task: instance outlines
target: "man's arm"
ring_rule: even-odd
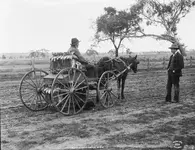
[[[182,55],[180,55],[180,61],[179,61],[181,69],[185,68],[184,67],[184,60]]]
[[[82,63],[88,64],[88,63],[85,59],[81,54],[78,49],[75,49],[74,54],[75,55],[78,57],[78,61],[80,61]]]
[[[169,59],[169,63],[168,64],[167,69],[169,69],[171,61],[171,60],[173,56],[171,55]]]

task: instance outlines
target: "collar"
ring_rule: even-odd
[[[179,49],[174,53],[176,54],[173,54],[174,57],[177,53],[181,54],[180,50]]]

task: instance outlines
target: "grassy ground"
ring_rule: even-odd
[[[167,77],[166,70],[151,71],[141,71],[136,74],[129,73],[125,89],[126,100],[117,102],[115,106],[109,109],[100,109],[85,110],[78,115],[66,117],[59,113],[49,106],[45,111],[37,112],[32,112],[23,106],[18,96],[18,88],[21,77],[14,76],[18,74],[4,73],[10,75],[6,77],[0,74],[1,79],[0,90],[1,112],[1,148],[5,150],[15,149],[22,150],[41,150],[68,149],[72,148],[79,149],[93,148],[112,149],[155,149],[164,150],[172,146],[173,138],[179,135],[185,137],[189,137],[195,134],[195,68],[183,69],[183,76],[180,83],[180,101],[178,104],[172,103],[168,104],[164,103],[164,98],[166,93],[165,89]]]

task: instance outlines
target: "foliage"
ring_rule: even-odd
[[[167,2],[169,3],[160,2],[157,0],[146,0],[148,1],[142,0],[138,0],[137,7],[139,7],[141,11],[140,12],[140,17],[145,20],[146,25],[150,26],[151,25],[161,26],[164,30],[164,33],[160,35],[158,34],[150,34],[144,33],[144,30],[141,31],[142,36],[150,36],[155,38],[158,40],[164,40],[168,41],[172,43],[177,42],[184,51],[184,47],[180,42],[180,40],[177,35],[177,26],[181,19],[186,16],[195,5],[195,2],[192,0],[174,0]]]
[[[132,53],[130,49],[128,47],[126,50],[126,54],[130,54],[129,55]]]
[[[2,59],[6,59],[6,56],[4,55],[2,55]]]
[[[115,51],[116,50],[112,49],[108,51],[108,55],[109,53],[112,57],[115,53]]]
[[[86,52],[87,55],[90,56],[98,55],[98,52],[97,51],[92,49],[88,49]]]
[[[29,55],[29,57],[31,57],[32,59],[32,57],[36,58],[40,58],[40,57],[44,58],[48,56],[49,50],[43,49],[39,49],[41,50],[32,50]]]
[[[97,28],[96,29],[95,39],[98,43],[102,41],[112,41],[110,42],[114,45],[115,51],[115,55],[117,58],[118,54],[118,51],[120,47],[123,40],[130,37],[135,36],[140,29],[139,22],[143,21],[142,20],[137,12],[138,11],[134,11],[134,8],[132,8],[128,10],[121,10],[119,11],[112,7],[106,7],[105,9],[104,7],[105,13],[97,18],[96,23]]]
[[[52,55],[53,57],[58,56],[62,56],[69,55],[69,53],[67,52],[56,52],[52,53]]]

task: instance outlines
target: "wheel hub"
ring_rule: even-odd
[[[42,89],[41,88],[37,88],[36,90],[37,94],[41,94],[42,93]]]
[[[109,87],[108,86],[107,91],[111,92],[113,90],[111,89],[113,88]]]
[[[75,90],[72,86],[72,89],[71,87],[69,91],[71,94],[74,93]]]

